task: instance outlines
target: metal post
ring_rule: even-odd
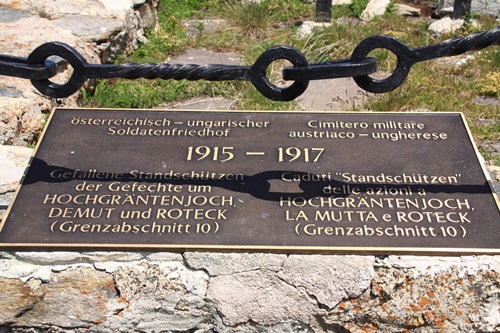
[[[316,14],[315,21],[320,22],[330,22],[331,20],[332,6],[332,0],[317,0],[316,5]]]
[[[472,0],[454,0],[454,5],[452,17],[454,19],[462,18],[468,13],[470,13]]]

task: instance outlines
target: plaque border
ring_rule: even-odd
[[[217,252],[221,253],[228,252],[256,252],[306,254],[338,254],[369,255],[447,255],[451,256],[472,255],[500,255],[500,249],[480,248],[400,247],[358,247],[312,246],[238,245],[197,245],[175,244],[135,244],[69,243],[0,243],[0,250],[19,250],[32,249],[50,251],[79,250],[83,251],[102,250],[160,250],[176,252],[194,251]],[[308,111],[222,110],[174,109],[151,109],[109,108],[59,107],[55,107],[51,112],[26,168],[6,211],[0,223],[0,233],[3,228],[20,191],[32,162],[42,142],[56,112],[60,110],[89,110],[112,111],[187,112],[222,113],[260,113],[291,114],[295,113],[306,114],[384,114],[412,114],[416,115],[449,114],[459,115],[467,133],[467,138],[475,153],[476,161],[480,166],[498,210],[500,211],[500,197],[495,191],[492,180],[486,168],[485,162],[477,147],[463,112],[455,111],[418,112],[414,111],[407,112],[395,111],[368,112],[346,111]]]

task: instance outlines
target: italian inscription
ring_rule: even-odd
[[[190,248],[209,249],[357,252],[371,253],[499,253],[500,212],[498,202],[485,175],[461,114],[457,113],[337,113],[161,111],[56,109],[53,114],[14,202],[1,226],[0,241],[1,246],[78,247],[129,247],[186,249]]]

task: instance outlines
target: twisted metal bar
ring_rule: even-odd
[[[474,33],[468,36],[451,38],[440,43],[413,49],[394,37],[379,35],[368,37],[356,46],[350,59],[342,59],[310,64],[301,52],[290,46],[275,46],[264,51],[252,66],[234,66],[218,64],[199,65],[193,64],[184,65],[163,63],[159,64],[150,63],[144,64],[129,63],[116,65],[100,65],[90,64],[74,49],[68,45],[58,42],[49,42],[38,47],[26,58],[22,58],[5,55],[0,55],[0,75],[6,75],[29,79],[36,89],[46,96],[61,98],[67,97],[77,92],[88,79],[95,78],[153,79],[196,80],[221,81],[226,80],[241,80],[250,81],[265,97],[279,101],[289,101],[298,97],[306,90],[310,80],[352,77],[359,86],[369,92],[381,93],[393,90],[403,83],[415,63],[441,57],[457,55],[472,50],[478,50],[494,45],[500,45],[500,26],[487,31]],[[375,79],[369,76],[377,70],[376,59],[367,56],[373,49],[384,48],[389,50],[397,56],[398,61],[395,71],[385,79]],[[270,82],[266,75],[266,69],[273,61],[284,58],[294,65],[283,69],[283,78],[294,82],[288,87],[280,88]],[[57,69],[54,62],[47,60],[50,56],[57,56],[63,59],[73,67],[73,74],[65,84],[58,84],[48,80],[56,75]]]
[[[202,79],[211,81],[234,80],[244,80],[249,81],[265,96],[273,100],[282,101],[290,101],[301,95],[307,87],[310,79],[306,77],[294,78],[295,82],[290,86],[283,88],[278,87],[270,82],[266,75],[266,69],[274,61],[280,59],[287,59],[297,68],[307,67],[308,63],[304,55],[294,48],[289,46],[275,46],[264,51],[252,66],[232,66],[216,64],[208,65],[202,65],[140,64],[132,63],[116,65],[98,65],[90,64],[74,49],[68,45],[58,42],[51,42],[42,45],[35,49],[29,56],[27,60],[29,64],[37,65],[51,56],[57,56],[66,60],[73,68],[73,73],[69,81],[64,84],[58,84],[51,82],[48,78],[31,80],[32,84],[44,95],[59,98],[67,97],[78,91],[87,79],[94,78],[120,78],[133,79],[142,78],[153,79],[198,80]],[[358,63],[352,63],[346,60],[341,63],[333,62],[321,64],[322,68],[330,72],[331,77],[351,76],[353,71],[358,75],[366,75],[376,71],[376,62],[364,60]],[[350,72],[346,74],[336,73],[335,68],[351,68]]]
[[[382,93],[394,90],[404,82],[412,66],[416,63],[441,57],[452,56],[462,54],[468,51],[483,49],[492,45],[500,45],[500,25],[488,31],[474,33],[468,36],[451,38],[440,43],[418,48],[412,49],[394,37],[381,35],[370,36],[357,45],[352,55],[351,60],[363,60],[373,50],[379,48],[384,48],[393,52],[397,57],[398,63],[392,75],[384,79],[374,79],[367,75],[354,77],[355,82],[362,88],[367,91],[377,93]]]

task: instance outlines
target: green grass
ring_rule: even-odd
[[[223,7],[223,15],[231,27],[235,29],[235,33],[256,40],[262,40],[270,36],[272,33],[273,24],[276,20],[276,12],[269,10],[268,1],[259,2],[247,2],[229,1]]]
[[[247,65],[251,65],[266,48],[277,45],[290,45],[303,52],[310,62],[318,62],[332,59],[349,58],[356,45],[368,36],[382,34],[394,36],[413,48],[441,42],[448,38],[491,28],[498,24],[494,18],[477,17],[481,25],[477,29],[468,24],[463,30],[452,35],[437,37],[430,35],[426,21],[411,20],[388,13],[365,24],[331,22],[332,26],[316,30],[309,38],[299,39],[296,35],[297,23],[314,17],[314,6],[300,0],[264,0],[260,4],[242,5],[222,0],[161,0],[158,13],[160,28],[155,32],[150,32],[147,36],[150,42],[142,45],[132,55],[120,57],[118,62],[162,62],[169,57],[174,57],[189,48],[202,48],[218,52],[229,51],[243,53]],[[477,104],[472,101],[476,96],[498,97],[500,73],[500,51],[497,45],[478,52],[470,52],[475,57],[459,67],[444,59],[428,61],[414,65],[404,83],[392,92],[376,95],[356,110],[391,111],[423,110],[434,111],[462,111],[467,118],[474,136],[478,142],[500,141],[500,110],[499,106]],[[85,98],[87,105],[98,107],[147,108],[201,96],[217,96],[237,98],[239,110],[293,110],[298,108],[296,102],[274,102],[265,98],[248,82],[225,82],[141,80],[132,81],[116,80],[99,80],[95,95]],[[229,27],[210,34],[204,33],[200,22],[201,35],[189,37],[183,22],[188,19],[200,21],[205,18],[237,18],[229,21]],[[378,66],[381,73],[390,73],[397,63],[397,59],[389,50],[377,49],[369,55],[378,58]],[[365,0],[356,0],[351,6],[335,6],[333,17],[359,16],[361,8],[365,6]],[[273,64],[268,72],[270,77],[280,77],[279,68]],[[499,159],[486,150],[482,153],[499,165]]]
[[[343,17],[354,17],[359,18],[366,7],[369,1],[370,0],[353,0],[351,4],[332,6],[332,18],[335,19]]]

